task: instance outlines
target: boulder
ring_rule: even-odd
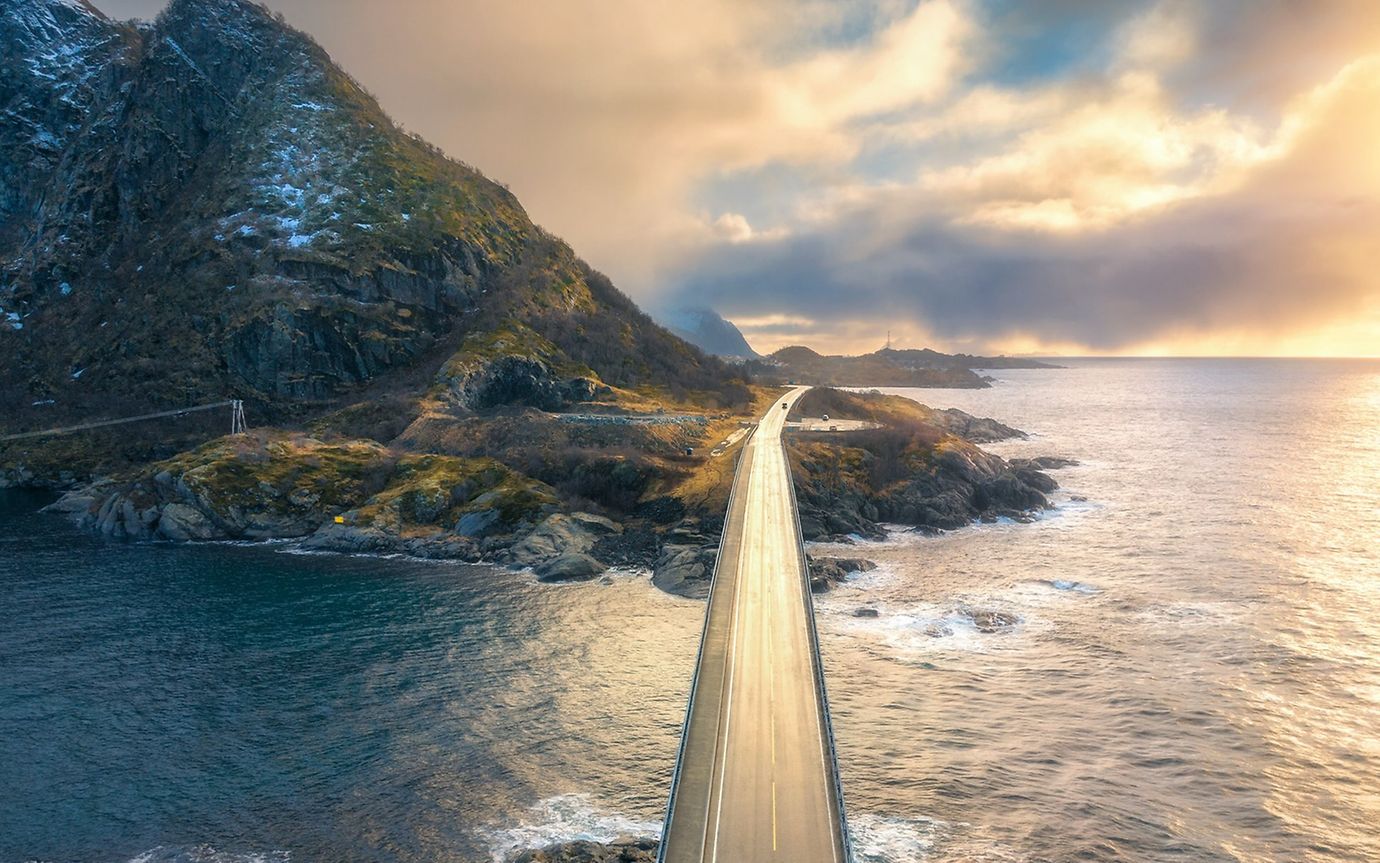
[[[989,634],[1011,629],[1020,621],[1019,617],[1013,613],[992,609],[979,609],[965,608],[961,611],[973,621],[974,626],[982,633]]]
[[[713,546],[696,546],[671,544],[663,548],[655,563],[652,581],[656,587],[669,593],[690,598],[703,599],[708,598],[718,549]]]
[[[574,514],[554,513],[541,522],[534,530],[512,548],[509,553],[509,562],[519,566],[534,566],[551,559],[565,554],[589,552],[597,540],[596,531],[603,533],[611,532],[601,522],[613,523],[599,517],[586,514]]]
[[[585,580],[590,579],[604,572],[606,567],[594,558],[582,553],[571,553],[561,555],[536,567],[535,571],[539,580],[545,582],[555,582]]]
[[[212,540],[226,537],[224,532],[202,512],[194,507],[181,503],[170,503],[163,507],[158,522],[157,532],[162,538],[179,542]]]
[[[818,593],[826,592],[846,579],[848,575],[875,570],[878,566],[874,561],[858,558],[808,558],[811,592]]]
[[[106,494],[101,491],[99,486],[92,487],[66,493],[56,501],[44,507],[43,511],[47,512],[78,516],[88,513],[97,507],[99,503],[104,501]]]
[[[879,618],[879,610],[873,607],[861,607],[853,610],[853,616],[859,618]]]
[[[466,513],[460,518],[455,526],[454,531],[458,535],[471,538],[481,538],[493,532],[496,527],[500,526],[501,518],[500,512],[495,509],[484,509]]]
[[[618,534],[623,532],[623,527],[610,519],[606,517],[584,512],[575,512],[568,515],[571,520],[579,524],[590,532],[596,535]]]
[[[396,538],[378,527],[363,527],[345,524],[328,523],[323,525],[303,542],[303,548],[353,553],[392,551],[396,544]]]
[[[1036,469],[1024,468],[1015,468],[1012,473],[1025,484],[1044,494],[1050,493],[1058,488],[1058,483],[1050,476]]]

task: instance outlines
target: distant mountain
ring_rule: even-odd
[[[808,384],[851,387],[890,386],[980,388],[990,386],[974,369],[1020,368],[1058,368],[1052,365],[1029,359],[944,354],[930,349],[912,350],[883,349],[870,354],[856,356],[822,355],[805,346],[790,346],[777,351],[761,361],[749,364],[748,370],[763,381],[795,381]]]
[[[667,326],[673,333],[710,354],[731,359],[755,359],[761,357],[749,344],[736,326],[709,308],[675,308],[655,314],[656,318]]]
[[[902,367],[915,369],[938,368],[992,369],[1037,368],[1053,369],[1062,367],[1027,357],[997,356],[981,356],[965,354],[948,355],[929,349],[896,349],[884,348],[873,354]]]
[[[910,387],[981,388],[990,386],[982,377],[968,369],[960,367],[910,368],[894,362],[880,353],[857,356],[822,355],[805,346],[790,346],[777,351],[762,360],[748,363],[747,368],[755,378],[764,382],[793,382],[820,386],[863,387],[879,386]]]
[[[259,5],[243,0],[174,0],[154,23],[113,22],[84,0],[0,0],[0,369],[0,404],[52,403],[44,418],[84,415],[105,405],[127,414],[137,405],[162,405],[234,395],[252,400],[260,416],[310,409],[376,383],[438,390],[460,409],[509,404],[557,405],[587,397],[604,387],[719,393],[724,401],[746,398],[738,373],[657,325],[561,241],[537,228],[509,190],[396,126],[368,93],[311,40]]]

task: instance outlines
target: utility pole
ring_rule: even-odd
[[[232,400],[231,404],[232,408],[232,424],[231,435],[241,435],[247,433],[247,425],[242,400]]]
[[[886,347],[887,351],[891,349],[891,331],[889,330],[887,332]]]

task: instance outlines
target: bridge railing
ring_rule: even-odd
[[[811,651],[817,685],[817,689],[832,768],[833,787],[832,791],[837,809],[838,822],[845,863],[853,863],[853,852],[847,822],[841,778],[838,766],[837,749],[828,697],[815,617],[809,570],[795,489],[794,476],[787,450],[785,454],[792,511],[796,524],[797,553],[804,583],[804,598],[806,616],[810,632]],[[785,448],[784,437],[780,445]]]
[[[712,617],[715,592],[714,587],[718,580],[728,525],[737,495],[740,476],[739,469],[757,428],[755,423],[742,439],[742,445],[735,460],[732,481],[713,571],[711,575],[709,593],[700,640],[695,659],[695,669],[680,737],[680,742],[671,781],[670,791],[657,858],[658,863],[665,863],[666,850],[679,786],[699,682],[701,663]]]

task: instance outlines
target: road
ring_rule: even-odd
[[[860,420],[847,420],[804,417],[797,421],[786,423],[786,428],[807,433],[841,433],[876,429],[881,427],[880,423]]]
[[[660,857],[664,863],[753,863],[757,861],[789,861],[793,863],[844,863],[846,844],[827,715],[789,466],[781,440],[786,409],[809,388],[796,388],[773,404],[740,456],[704,632]]]

